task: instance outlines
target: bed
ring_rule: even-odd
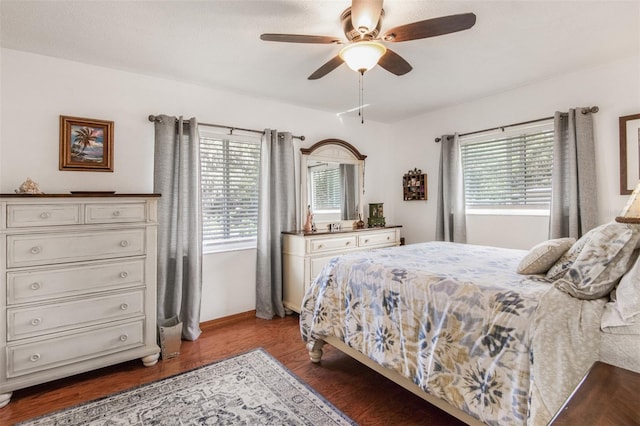
[[[638,330],[633,331],[632,317],[621,318],[611,294],[627,271],[638,268],[638,275],[627,280],[633,288],[640,279],[640,267],[631,268],[637,257],[640,231],[633,227],[612,222],[597,228],[578,240],[563,241],[562,252],[558,249],[544,260],[545,273],[518,273],[524,261],[536,252],[452,243],[432,242],[349,254],[331,259],[306,292],[300,312],[301,333],[313,362],[320,362],[323,344],[328,343],[364,363],[430,402],[470,424],[547,424],[593,363],[601,357],[603,312],[608,311],[611,350],[606,361],[614,364],[622,353],[624,368],[640,369]]]

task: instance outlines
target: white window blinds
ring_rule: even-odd
[[[312,200],[312,211],[317,212],[340,211],[341,207],[341,197],[342,191],[340,171],[338,167],[317,167],[310,169],[310,176]]]
[[[551,197],[551,179],[553,155],[553,122],[548,120],[534,125],[510,129],[506,132],[484,134],[460,139],[466,203],[467,209],[501,209],[506,208],[535,209],[549,209]]]
[[[201,174],[203,225],[203,244],[206,251],[210,251],[255,246],[257,233],[260,150],[260,142],[258,138],[229,135],[218,135],[201,132],[200,146],[201,158]]]

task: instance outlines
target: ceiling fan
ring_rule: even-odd
[[[324,64],[307,78],[311,80],[319,79],[335,69],[344,62],[352,69],[362,74],[377,64],[388,71],[399,76],[403,75],[412,70],[412,66],[399,55],[386,47],[383,43],[401,42],[443,35],[468,29],[476,23],[476,14],[470,13],[452,15],[429,19],[399,26],[389,29],[380,37],[381,26],[384,15],[383,0],[352,0],[352,5],[341,14],[340,19],[347,42],[335,37],[310,35],[266,33],[259,36],[263,41],[323,44],[345,44],[340,53]]]

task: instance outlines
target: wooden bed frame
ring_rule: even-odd
[[[427,393],[411,381],[397,372],[384,367],[349,346],[334,336],[328,336],[321,340],[317,340],[307,343],[307,348],[309,352],[310,360],[315,363],[320,363],[323,352],[322,347],[327,343],[349,356],[353,358],[380,374],[413,393],[422,399],[444,411],[469,425],[476,426],[486,426],[484,423],[439,398],[433,396]]]

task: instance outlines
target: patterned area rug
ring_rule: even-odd
[[[303,382],[265,351],[261,348],[187,372],[25,422],[19,425],[249,425],[354,425],[355,423]]]

